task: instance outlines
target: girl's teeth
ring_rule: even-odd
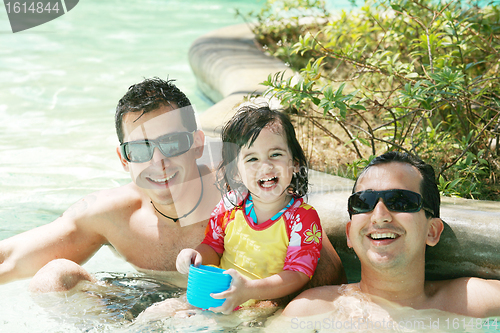
[[[261,187],[265,188],[269,188],[273,186],[277,181],[277,177],[270,177],[272,178],[264,179],[259,180],[259,183]]]
[[[267,179],[263,179],[260,181],[264,182],[272,180],[276,178],[277,177],[272,177]]]

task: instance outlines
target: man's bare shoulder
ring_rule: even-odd
[[[140,206],[143,200],[144,196],[134,183],[130,183],[116,188],[102,190],[89,194],[71,206],[64,212],[63,216],[77,220],[96,219],[100,217],[108,219],[116,215],[130,214],[130,211],[135,209]]]
[[[293,300],[289,303],[283,312],[283,315],[290,317],[297,317],[310,316],[328,312],[334,310],[333,306],[333,302],[340,296],[339,291],[339,285],[332,286],[325,286],[309,289],[301,293]]]
[[[139,187],[132,182],[127,184],[116,188],[106,189],[95,193],[99,200],[103,205],[108,206],[119,208],[130,206],[132,204],[142,202],[146,196],[139,188]]]
[[[434,307],[447,311],[475,317],[487,317],[500,315],[500,281],[470,277],[426,283],[426,288],[430,295],[433,304],[437,304]]]
[[[500,281],[496,280],[476,278],[467,278],[467,300],[469,312],[469,315],[477,317],[483,317],[500,316]]]

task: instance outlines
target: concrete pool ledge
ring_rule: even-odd
[[[242,102],[244,97],[254,94],[262,94],[266,88],[260,84],[271,74],[289,69],[281,61],[265,54],[257,48],[250,28],[245,23],[220,29],[210,32],[197,39],[191,46],[189,52],[189,59],[190,65],[197,79],[197,84],[203,93],[216,104],[200,115],[200,121],[205,132],[219,136],[220,128],[234,113],[233,107]]]
[[[253,34],[245,23],[216,30],[200,37],[192,45],[189,51],[189,61],[202,92],[216,103],[199,117],[201,126],[208,136],[218,137],[223,124],[234,114],[234,107],[243,101],[245,96],[264,92],[266,87],[259,85],[271,74],[289,69],[282,62],[263,53],[256,45]],[[464,276],[474,276],[500,279],[500,202],[482,201],[442,197],[441,216],[445,224],[445,230],[438,245],[427,250],[426,272],[428,279],[443,279]],[[359,279],[359,262],[352,250],[347,248],[345,234],[345,225],[349,218],[347,212],[347,199],[351,192],[353,181],[315,171],[311,171],[310,177],[311,189],[309,201],[318,211],[324,228],[342,260],[350,281]]]

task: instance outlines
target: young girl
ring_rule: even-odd
[[[232,277],[230,289],[211,296],[216,299],[227,299],[222,306],[209,310],[228,314],[240,305],[250,300],[276,299],[286,296],[301,289],[313,275],[318,261],[322,244],[320,219],[314,208],[304,202],[302,196],[306,194],[308,185],[308,175],[305,155],[297,140],[293,126],[287,116],[268,107],[244,106],[223,128],[222,138],[223,144],[222,161],[218,171],[219,188],[228,192],[213,211],[203,242],[195,249],[183,249],[177,257],[177,270],[184,274],[188,273],[190,264],[215,265],[227,270]]]

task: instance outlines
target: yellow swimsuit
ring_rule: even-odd
[[[312,278],[319,258],[322,245],[322,230],[318,214],[313,207],[303,202],[303,198],[296,198],[295,202],[275,221],[269,220],[263,223],[256,225],[249,221],[244,212],[243,204],[246,200],[241,200],[237,206],[227,204],[228,201],[223,199],[214,210],[206,230],[205,238],[202,243],[209,244],[217,253],[222,254],[220,266],[224,269],[234,268],[241,274],[250,279],[262,279],[278,273],[284,270],[300,271]]]

